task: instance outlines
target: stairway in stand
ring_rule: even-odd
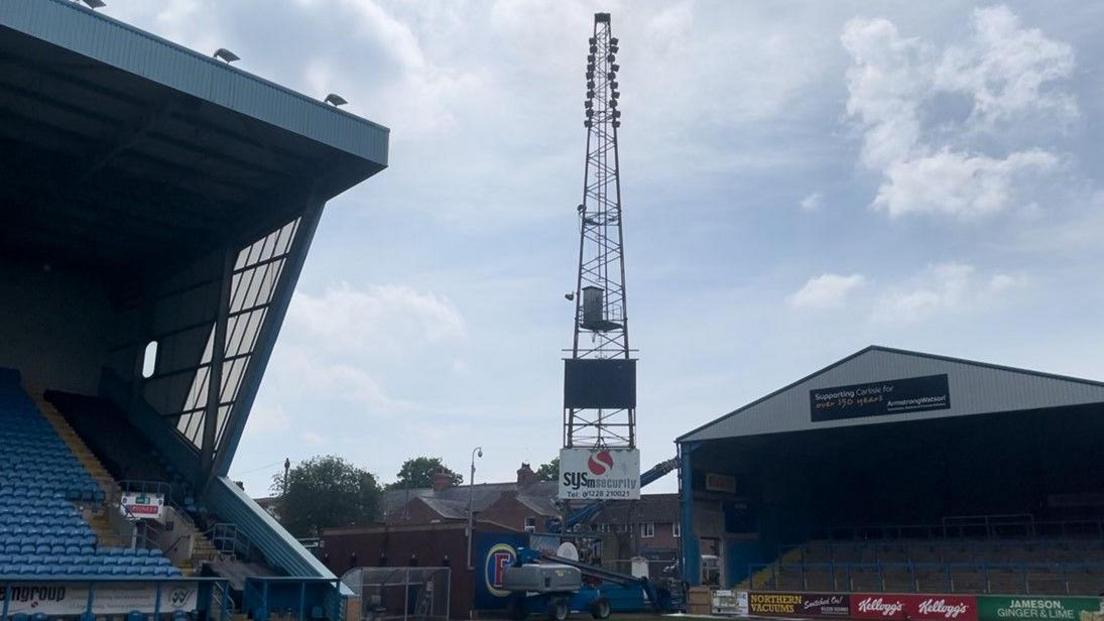
[[[82,465],[99,485],[108,499],[121,497],[121,490],[111,475],[64,418],[50,402],[45,399],[41,389],[27,387],[27,391],[43,416],[51,425],[62,440]]]
[[[42,389],[26,387],[27,392],[35,403],[41,414],[48,422],[71,452],[99,486],[108,502],[121,497],[121,490],[106,469],[53,405],[44,398]],[[131,542],[125,541],[114,531],[102,506],[91,503],[85,510],[85,517],[96,536],[101,547],[129,547]]]
[[[45,399],[43,389],[27,386],[26,390],[44,417],[80,463],[89,473],[103,491],[109,503],[117,503],[122,496],[121,488],[108,471],[52,403]],[[221,559],[221,554],[185,513],[177,511],[178,521],[177,528],[193,535],[193,553],[191,558],[178,563],[178,567],[185,576],[195,575],[203,562]],[[123,540],[112,528],[103,507],[93,507],[85,516],[102,547],[129,547],[131,542]]]

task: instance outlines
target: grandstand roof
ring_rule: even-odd
[[[678,443],[725,438],[910,421],[1010,412],[1021,412],[1090,404],[1104,403],[1104,383],[1029,370],[879,346],[870,346],[677,438]],[[888,410],[883,401],[866,405],[848,403],[843,409],[837,402],[829,407],[830,416],[818,416],[816,405],[846,392],[845,399],[861,399],[866,392],[855,396],[853,388],[864,389],[866,384],[897,386],[899,391],[919,391],[913,396],[926,401],[920,407],[895,409],[892,401]],[[888,401],[888,393],[872,396]]]
[[[325,201],[387,166],[388,129],[66,0],[5,0],[0,6],[0,158],[6,181],[0,191],[6,225],[0,228],[0,245],[5,253],[110,273],[111,268],[163,269],[167,256],[179,262],[210,249],[212,244],[252,238],[299,213],[305,200]]]

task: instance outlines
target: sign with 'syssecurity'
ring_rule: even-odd
[[[569,500],[640,499],[640,470],[639,451],[635,449],[597,448],[592,449],[569,448],[560,450],[559,498]]]

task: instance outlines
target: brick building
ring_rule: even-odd
[[[607,503],[589,524],[590,530],[614,536],[617,542],[618,556],[623,559],[639,556],[650,560],[672,562],[677,559],[680,542],[679,501],[677,493],[663,494],[644,494],[639,501],[619,501]]]
[[[383,523],[391,526],[465,522],[468,517],[468,504],[470,499],[475,519],[494,523],[519,531],[544,531],[546,520],[560,516],[555,502],[557,482],[539,481],[529,464],[523,463],[514,482],[452,486],[447,475],[441,473],[435,476],[432,488],[395,489],[385,492],[381,501]]]

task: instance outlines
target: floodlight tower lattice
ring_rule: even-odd
[[[621,194],[619,171],[618,133],[620,121],[617,53],[619,42],[613,35],[609,13],[596,13],[587,57],[585,115],[584,126],[588,129],[582,203],[577,207],[580,225],[580,238],[577,283],[573,298],[575,302],[574,337],[569,361],[590,359],[631,361],[626,303]],[[635,365],[632,369],[633,401],[630,407],[599,408],[571,407],[565,401],[563,442],[565,448],[600,447],[635,447]]]

